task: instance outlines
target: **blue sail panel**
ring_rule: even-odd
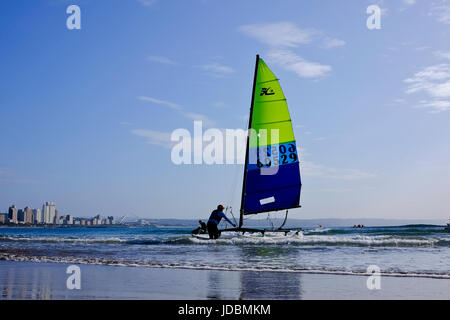
[[[295,163],[277,166],[275,175],[269,172],[263,173],[268,168],[260,168],[247,171],[247,180],[244,197],[244,215],[253,214],[263,212],[281,210],[299,207],[301,187],[301,181],[298,161]]]

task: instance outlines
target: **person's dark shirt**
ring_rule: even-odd
[[[218,225],[220,222],[223,217],[229,224],[234,225],[234,223],[229,220],[223,212],[224,211],[220,211],[217,209],[213,211],[210,216],[208,222],[212,222]]]

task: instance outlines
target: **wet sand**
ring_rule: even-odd
[[[230,271],[183,269],[89,265],[78,265],[81,270],[81,289],[69,290],[65,284],[70,275],[65,272],[69,264],[55,263],[0,261],[0,299],[168,299],[187,299],[191,300],[212,299],[275,299],[279,300],[324,299],[450,299],[450,280],[406,277],[381,277],[381,290],[367,290],[367,276],[338,275],[330,274],[312,274],[246,271]]]

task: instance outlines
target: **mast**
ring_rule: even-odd
[[[254,106],[255,92],[257,77],[258,66],[259,60],[259,56],[257,53],[256,58],[254,77],[253,85],[251,102],[248,129],[246,149],[245,162],[243,178],[242,192],[241,199],[240,217],[239,222],[239,228],[241,228],[243,224],[244,208],[244,198],[246,185],[247,175],[248,158],[249,154],[249,149],[250,131],[252,123],[253,108]]]

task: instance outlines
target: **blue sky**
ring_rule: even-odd
[[[203,0],[77,1],[49,0],[45,1],[2,1],[0,5],[1,72],[0,87],[0,211],[6,211],[9,205],[40,207],[44,201],[55,201],[61,213],[79,216],[132,214],[153,218],[186,218],[205,217],[218,203],[231,204],[238,213],[243,168],[239,165],[174,165],[170,158],[170,133],[177,128],[193,129],[193,121],[201,119],[206,127],[245,128],[251,94],[255,54],[259,53],[279,78],[288,102],[301,152],[303,186],[302,209],[294,210],[292,216],[298,218],[449,218],[450,212],[445,201],[450,195],[450,1],[401,0],[383,1],[225,1]],[[382,8],[381,30],[368,30],[366,8],[373,3]],[[75,3],[81,7],[81,30],[68,30],[66,7]]]

